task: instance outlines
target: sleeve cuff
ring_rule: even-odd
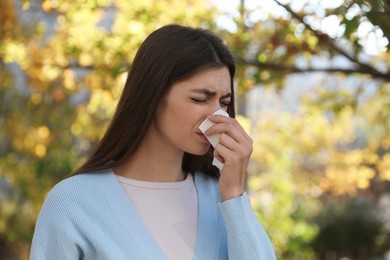
[[[251,206],[249,198],[245,191],[242,195],[225,201],[218,203],[218,207],[221,213],[225,223],[227,230],[233,230],[240,231],[242,232],[250,228],[257,219],[255,215]]]

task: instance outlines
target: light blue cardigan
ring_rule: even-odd
[[[30,255],[30,260],[61,259],[113,259],[117,260],[128,259],[147,259],[154,260],[165,259],[164,255],[155,242],[111,170],[107,170],[102,172],[77,175],[64,180],[55,186],[48,195],[41,209],[36,225]],[[269,238],[255,216],[246,193],[239,197],[220,203],[220,198],[217,180],[197,171],[194,175],[195,185],[198,193],[199,211],[198,231],[194,259],[201,260],[228,259],[247,260],[271,260],[276,258]]]

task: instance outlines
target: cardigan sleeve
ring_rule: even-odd
[[[62,246],[57,243],[51,243],[50,245],[46,246],[45,246],[35,239],[33,239],[31,246],[30,254],[29,259],[32,260],[40,260],[63,259],[81,259],[81,255],[77,252],[73,249],[73,253],[71,247],[67,247],[65,242]]]
[[[53,253],[49,251],[42,245],[37,241],[33,240],[31,247],[30,255],[30,259],[32,260],[39,259],[44,259],[42,260],[49,259],[54,259],[59,256],[57,256]]]
[[[244,193],[239,197],[224,201],[218,204],[219,209],[225,224],[227,234],[228,250],[228,255],[230,260],[250,260],[254,259],[263,260],[269,260],[276,259],[274,251],[270,240],[264,229],[258,221],[253,211],[248,197],[246,193]]]
[[[71,236],[76,233],[74,228],[74,224],[68,214],[77,210],[76,208],[72,209],[66,199],[63,198],[67,196],[63,188],[57,185],[55,188],[50,191],[43,204],[36,223],[30,251],[30,260],[66,259],[81,259],[82,253],[77,245]]]

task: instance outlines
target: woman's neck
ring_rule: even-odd
[[[151,127],[134,154],[125,159],[124,162],[113,168],[115,174],[125,177],[138,180],[160,182],[175,182],[184,180],[186,176],[182,169],[182,160],[184,153],[161,138],[153,127]]]

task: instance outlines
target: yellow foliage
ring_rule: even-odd
[[[286,42],[290,43],[294,43],[295,42],[295,38],[293,34],[287,34],[285,38]]]
[[[48,65],[44,65],[40,73],[39,78],[42,81],[52,81],[59,77],[59,76],[61,73],[62,72],[60,68],[55,66]]]
[[[65,69],[62,74],[63,78],[63,83],[65,88],[69,90],[75,90],[76,85],[75,84],[75,79],[73,71],[69,69]]]
[[[35,146],[35,150],[34,148],[35,153],[39,158],[43,158],[46,154],[46,147],[42,144],[38,144]]]
[[[101,90],[102,85],[102,81],[103,81],[102,77],[96,73],[92,72],[86,77],[86,81],[89,87],[95,91],[99,91],[100,88]]]
[[[13,141],[14,147],[21,152],[33,155],[42,158],[46,156],[47,146],[51,141],[50,135],[51,135],[49,128],[47,126],[43,125],[35,127],[31,127],[24,129],[19,128],[18,124],[15,124],[15,137]]]
[[[106,116],[110,115],[115,107],[117,103],[117,99],[116,99],[112,96],[111,92],[104,90],[100,89],[96,89],[92,94],[92,96],[88,105],[87,108],[88,113],[92,114],[96,113],[99,109],[104,111],[107,113]]]
[[[20,22],[17,20],[17,16],[13,8],[14,4],[12,0],[3,0],[1,1],[0,2],[0,11],[1,9],[0,22],[1,26],[0,27],[0,39],[4,40],[3,39],[11,37],[13,29],[15,29],[16,25]]]
[[[36,105],[40,104],[42,101],[42,95],[40,93],[34,92],[36,93],[33,93],[30,97],[31,102]]]
[[[254,191],[258,191],[263,189],[264,187],[264,182],[263,177],[262,179],[259,175],[255,175],[252,177],[251,175],[250,182],[248,182],[249,188],[250,190]]]
[[[284,169],[291,172],[296,185],[300,185],[299,192],[314,196],[327,192],[337,195],[348,194],[353,197],[360,190],[369,188],[370,182],[375,175],[375,167],[371,166],[378,164],[377,146],[370,146],[360,149],[343,148],[343,146],[355,142],[357,125],[351,109],[342,110],[336,119],[329,120],[320,109],[313,107],[299,115],[284,113],[275,114],[269,113],[262,116],[253,133],[254,137],[254,149],[252,157],[261,167],[262,172]],[[378,170],[385,181],[389,176],[390,158],[384,157]],[[251,187],[256,190],[260,189],[260,183],[254,179]],[[309,187],[318,187],[315,192]],[[302,181],[310,178],[311,182]]]
[[[76,122],[72,124],[71,127],[71,131],[73,135],[78,136],[82,133],[82,127],[80,123],[78,122]]]
[[[308,36],[306,41],[310,48],[314,50],[317,46],[318,44],[318,38],[313,35],[310,35]]]
[[[5,40],[7,41],[2,42],[2,47],[0,50],[0,54],[3,58],[6,63],[16,62],[20,64],[22,68],[26,68],[27,64],[27,55],[24,44],[22,43],[17,42],[9,40]]]
[[[130,21],[127,26],[130,33],[131,31],[131,34],[135,34],[136,35],[141,33],[145,31],[145,27],[143,23],[138,21]]]
[[[388,154],[385,154],[380,162],[379,162],[377,167],[380,174],[379,175],[382,180],[386,181],[390,181],[390,153],[386,153]]]
[[[246,132],[246,133],[250,134],[251,130],[251,120],[248,118],[241,115],[237,115],[236,118],[239,123],[243,128]]]
[[[258,61],[261,62],[266,62],[267,60],[267,55],[264,53],[260,53],[258,56]]]
[[[92,65],[94,61],[93,57],[90,53],[86,52],[82,52],[79,57],[79,62],[81,66],[83,66],[87,67]]]
[[[50,134],[50,131],[48,127],[46,126],[42,126],[38,127],[37,131],[39,138],[44,139],[48,138]]]
[[[56,64],[61,67],[65,67],[68,66],[68,61],[64,54],[59,52],[56,52],[52,55],[55,57],[53,57],[55,64]]]
[[[41,5],[42,9],[46,12],[47,12],[51,11],[52,7],[52,2],[54,1],[48,0],[44,0]]]
[[[352,167],[344,166],[346,167],[338,166],[331,166],[326,169],[326,178],[322,179],[320,184],[322,188],[331,192],[337,195],[349,194],[351,196],[355,196],[357,193],[357,189],[365,189],[369,187],[369,181],[373,178],[375,174],[374,170],[364,166],[358,167]]]

